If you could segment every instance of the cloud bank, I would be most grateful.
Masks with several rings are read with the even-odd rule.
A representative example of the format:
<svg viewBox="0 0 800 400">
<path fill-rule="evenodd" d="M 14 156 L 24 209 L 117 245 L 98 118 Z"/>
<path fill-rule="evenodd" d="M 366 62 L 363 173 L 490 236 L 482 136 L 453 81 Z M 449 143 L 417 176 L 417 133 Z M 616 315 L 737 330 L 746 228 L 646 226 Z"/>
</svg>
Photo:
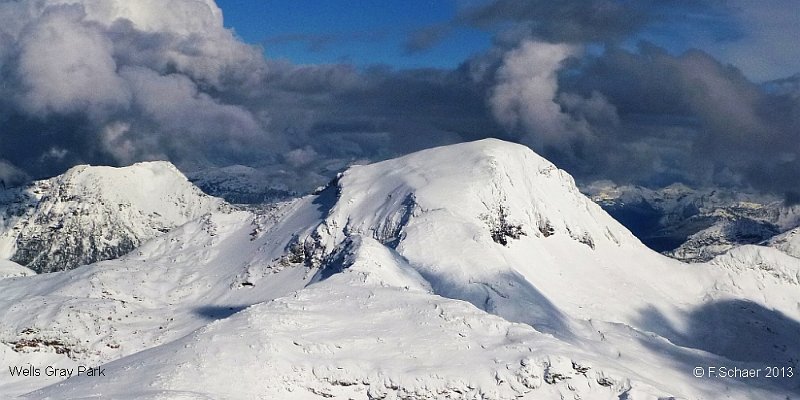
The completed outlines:
<svg viewBox="0 0 800 400">
<path fill-rule="evenodd" d="M 718 60 L 719 53 L 698 50 L 671 52 L 646 41 L 647 33 L 672 25 L 682 29 L 678 19 L 712 18 L 722 40 L 733 40 L 730 53 L 775 36 L 773 27 L 750 28 L 740 16 L 760 11 L 741 3 L 720 0 L 663 2 L 603 0 L 532 1 L 488 1 L 462 11 L 450 22 L 430 27 L 411 36 L 406 51 L 423 51 L 463 25 L 494 32 L 494 46 L 466 60 L 456 69 L 397 70 L 384 66 L 359 69 L 347 64 L 301 65 L 265 57 L 261 48 L 244 43 L 223 26 L 222 12 L 212 0 L 5 0 L 0 5 L 0 122 L 0 177 L 8 182 L 56 174 L 77 163 L 126 164 L 145 159 L 169 159 L 185 170 L 240 164 L 260 168 L 306 189 L 320 183 L 348 163 L 378 160 L 427 147 L 493 136 L 526 144 L 583 180 L 603 179 L 656 186 L 679 182 L 697 186 L 723 185 L 786 193 L 800 185 L 800 87 L 798 75 L 765 84 L 755 83 L 738 69 Z"/>
</svg>

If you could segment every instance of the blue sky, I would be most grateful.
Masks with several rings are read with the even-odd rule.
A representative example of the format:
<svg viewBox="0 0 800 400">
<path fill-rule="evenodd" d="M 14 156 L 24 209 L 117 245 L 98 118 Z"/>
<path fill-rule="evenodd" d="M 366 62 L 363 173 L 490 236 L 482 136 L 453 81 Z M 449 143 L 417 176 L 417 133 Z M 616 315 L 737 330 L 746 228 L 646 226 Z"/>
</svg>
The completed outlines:
<svg viewBox="0 0 800 400">
<path fill-rule="evenodd" d="M 362 66 L 384 64 L 399 68 L 434 67 L 453 68 L 472 55 L 491 47 L 491 33 L 469 28 L 461 28 L 428 51 L 409 54 L 405 49 L 405 42 L 412 32 L 431 25 L 451 20 L 456 14 L 460 2 L 449 0 L 437 0 L 377 1 L 359 2 L 356 8 L 350 2 L 302 0 L 293 1 L 289 7 L 285 1 L 268 0 L 256 2 L 241 0 L 217 0 L 218 5 L 223 9 L 226 26 L 234 29 L 246 42 L 262 44 L 269 58 L 285 58 L 297 63 L 317 64 L 347 62 Z"/>
<path fill-rule="evenodd" d="M 491 47 L 495 33 L 461 25 L 428 51 L 410 53 L 404 48 L 410 34 L 420 29 L 450 22 L 467 6 L 484 3 L 474 0 L 410 0 L 400 1 L 380 0 L 361 2 L 306 0 L 287 1 L 216 0 L 224 13 L 226 26 L 235 30 L 246 42 L 262 45 L 268 58 L 285 59 L 301 64 L 349 63 L 362 67 L 378 64 L 388 65 L 398 69 L 423 67 L 454 68 L 470 57 Z M 796 72 L 798 48 L 795 37 L 800 19 L 795 11 L 800 3 L 795 0 L 776 0 L 758 7 L 742 7 L 743 0 L 733 0 L 719 3 L 727 5 L 728 11 L 718 14 L 697 12 L 687 9 L 686 2 L 669 3 L 648 2 L 667 17 L 624 42 L 631 49 L 641 40 L 651 41 L 675 55 L 691 48 L 697 48 L 739 68 L 748 76 L 757 81 L 781 78 Z"/>
</svg>

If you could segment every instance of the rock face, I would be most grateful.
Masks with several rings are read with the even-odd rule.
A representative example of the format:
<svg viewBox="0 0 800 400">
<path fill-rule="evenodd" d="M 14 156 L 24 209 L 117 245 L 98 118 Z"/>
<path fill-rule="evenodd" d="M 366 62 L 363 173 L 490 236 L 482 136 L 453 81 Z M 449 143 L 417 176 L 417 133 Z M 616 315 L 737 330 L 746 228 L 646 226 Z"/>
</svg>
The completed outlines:
<svg viewBox="0 0 800 400">
<path fill-rule="evenodd" d="M 0 212 L 2 218 L 0 242 L 1 256 L 41 273 L 65 270 L 98 261 L 115 258 L 127 253 L 147 240 L 164 233 L 177 226 L 210 212 L 224 208 L 223 201 L 204 194 L 190 183 L 174 166 L 166 162 L 145 162 L 122 168 L 82 166 L 74 167 L 61 176 L 35 182 L 25 187 L 9 189 L 0 194 Z"/>
</svg>

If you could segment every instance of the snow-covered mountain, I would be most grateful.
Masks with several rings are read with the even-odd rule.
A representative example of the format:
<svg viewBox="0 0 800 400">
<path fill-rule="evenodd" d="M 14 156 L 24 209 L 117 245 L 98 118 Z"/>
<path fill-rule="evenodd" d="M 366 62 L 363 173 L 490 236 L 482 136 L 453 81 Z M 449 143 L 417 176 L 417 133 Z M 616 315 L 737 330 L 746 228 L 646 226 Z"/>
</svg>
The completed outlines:
<svg viewBox="0 0 800 400">
<path fill-rule="evenodd" d="M 190 183 L 173 165 L 167 162 L 145 162 L 122 168 L 87 166 L 78 166 L 57 177 L 34 182 L 24 187 L 8 189 L 0 192 L 0 258 L 8 259 L 38 272 L 59 271 L 94 262 L 118 257 L 132 250 L 145 241 L 210 212 L 225 209 L 224 202 L 204 194 Z"/>
<path fill-rule="evenodd" d="M 779 228 L 769 222 L 744 218 L 730 219 L 722 218 L 711 226 L 689 236 L 686 241 L 677 248 L 664 253 L 668 256 L 688 262 L 703 262 L 708 261 L 719 255 L 723 254 L 736 247 L 744 245 L 761 243 L 779 233 Z"/>
<path fill-rule="evenodd" d="M 352 167 L 317 194 L 276 206 L 266 213 L 213 212 L 151 240 L 125 256 L 65 272 L 0 280 L 0 358 L 8 365 L 61 366 L 102 365 L 105 377 L 14 377 L 0 381 L 0 393 L 35 399 L 260 399 L 264 398 L 473 399 L 684 399 L 798 398 L 800 386 L 796 378 L 757 379 L 708 377 L 709 367 L 743 368 L 798 367 L 800 262 L 776 249 L 758 246 L 741 256 L 688 265 L 653 252 L 576 188 L 571 177 L 525 147 L 491 139 L 427 150 L 377 164 Z M 700 366 L 705 377 L 692 376 Z"/>
<path fill-rule="evenodd" d="M 780 233 L 800 225 L 800 206 L 787 206 L 783 200 L 772 196 L 717 189 L 695 190 L 680 184 L 676 184 L 657 190 L 634 186 L 618 186 L 608 182 L 595 182 L 582 189 L 612 215 L 628 227 L 649 246 L 674 258 L 689 262 L 705 262 L 739 245 L 761 243 Z"/>
</svg>

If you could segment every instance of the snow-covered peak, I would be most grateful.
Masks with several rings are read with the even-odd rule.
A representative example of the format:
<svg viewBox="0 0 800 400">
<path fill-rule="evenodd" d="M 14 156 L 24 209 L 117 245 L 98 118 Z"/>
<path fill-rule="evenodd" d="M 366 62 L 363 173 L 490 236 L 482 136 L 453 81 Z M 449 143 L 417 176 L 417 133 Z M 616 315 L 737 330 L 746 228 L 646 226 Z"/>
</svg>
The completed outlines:
<svg viewBox="0 0 800 400">
<path fill-rule="evenodd" d="M 144 241 L 209 212 L 225 207 L 223 201 L 204 194 L 189 182 L 185 176 L 169 162 L 158 161 L 139 163 L 123 168 L 81 165 L 72 168 L 62 175 L 33 183 L 26 187 L 7 190 L 2 194 L 3 228 L 0 242 L 1 256 L 41 272 L 56 271 L 115 257 L 126 253 Z"/>
<path fill-rule="evenodd" d="M 675 184 L 659 189 L 651 189 L 629 185 L 619 186 L 607 181 L 596 181 L 581 188 L 613 216 L 633 231 L 642 241 L 655 250 L 682 261 L 697 262 L 707 261 L 737 245 L 760 243 L 778 233 L 800 225 L 800 205 L 786 205 L 784 199 L 770 195 L 753 193 L 739 190 L 713 188 L 693 189 L 681 184 Z"/>
<path fill-rule="evenodd" d="M 135 204 L 138 209 L 146 213 L 157 213 L 167 221 L 184 222 L 187 216 L 196 215 L 191 206 L 206 203 L 222 203 L 218 200 L 206 196 L 189 182 L 185 176 L 172 164 L 166 161 L 139 162 L 126 167 L 93 166 L 85 165 L 75 166 L 63 174 L 45 181 L 37 182 L 39 187 L 33 189 L 34 197 L 44 201 L 53 196 L 61 196 L 62 200 L 80 198 L 84 199 L 91 198 L 119 204 L 123 206 Z"/>
<path fill-rule="evenodd" d="M 354 166 L 339 176 L 335 186 L 326 190 L 337 190 L 338 201 L 326 220 L 326 229 L 336 238 L 353 233 L 367 234 L 384 243 L 396 242 L 402 239 L 403 230 L 411 219 L 419 217 L 449 220 L 470 221 L 475 229 L 468 236 L 480 241 L 493 241 L 506 246 L 521 236 L 545 238 L 555 235 L 564 235 L 590 248 L 600 245 L 620 246 L 620 241 L 639 243 L 628 231 L 580 193 L 571 176 L 524 146 L 494 139 L 487 139 L 426 150 L 403 157 L 366 166 Z"/>
</svg>

